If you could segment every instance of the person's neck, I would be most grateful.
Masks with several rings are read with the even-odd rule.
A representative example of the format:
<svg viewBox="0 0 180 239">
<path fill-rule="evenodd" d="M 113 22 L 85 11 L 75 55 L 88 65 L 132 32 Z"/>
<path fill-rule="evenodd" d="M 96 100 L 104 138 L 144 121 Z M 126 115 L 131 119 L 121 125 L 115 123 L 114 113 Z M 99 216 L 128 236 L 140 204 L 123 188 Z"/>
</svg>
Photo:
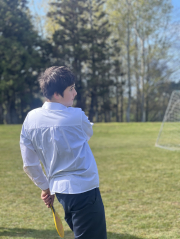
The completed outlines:
<svg viewBox="0 0 180 239">
<path fill-rule="evenodd" d="M 52 99 L 51 100 L 47 99 L 46 101 L 52 103 L 61 103 L 57 101 Z"/>
<path fill-rule="evenodd" d="M 47 102 L 54 103 L 58 103 L 63 105 L 67 107 L 67 106 L 63 104 L 63 103 L 58 101 L 55 99 L 50 99 L 52 100 L 47 99 Z"/>
</svg>

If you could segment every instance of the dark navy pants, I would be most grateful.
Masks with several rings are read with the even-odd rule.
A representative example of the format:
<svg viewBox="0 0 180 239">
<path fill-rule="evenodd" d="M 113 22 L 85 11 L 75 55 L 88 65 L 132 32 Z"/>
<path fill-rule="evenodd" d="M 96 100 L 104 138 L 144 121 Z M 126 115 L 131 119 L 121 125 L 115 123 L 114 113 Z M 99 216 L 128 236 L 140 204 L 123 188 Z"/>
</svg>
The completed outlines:
<svg viewBox="0 0 180 239">
<path fill-rule="evenodd" d="M 65 213 L 65 219 L 71 229 L 74 233 L 75 239 L 107 239 L 105 215 L 104 208 L 100 193 L 99 188 L 95 188 L 95 189 L 88 191 L 84 193 L 76 194 L 66 194 L 56 193 L 56 196 L 58 200 L 62 205 L 64 209 Z"/>
</svg>

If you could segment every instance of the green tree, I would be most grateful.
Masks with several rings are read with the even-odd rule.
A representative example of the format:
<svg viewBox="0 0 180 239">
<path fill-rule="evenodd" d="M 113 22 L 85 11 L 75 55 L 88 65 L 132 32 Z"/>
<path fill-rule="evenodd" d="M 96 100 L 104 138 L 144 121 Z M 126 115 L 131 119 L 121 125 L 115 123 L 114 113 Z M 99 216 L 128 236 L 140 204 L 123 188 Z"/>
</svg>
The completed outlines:
<svg viewBox="0 0 180 239">
<path fill-rule="evenodd" d="M 87 15 L 88 11 L 87 1 L 81 0 L 69 0 L 59 1 L 55 1 L 50 3 L 50 9 L 48 13 L 48 17 L 54 21 L 56 25 L 56 29 L 53 34 L 52 43 L 54 47 L 53 56 L 53 64 L 57 64 L 59 65 L 63 64 L 67 65 L 72 68 L 74 73 L 75 73 L 77 78 L 76 87 L 78 94 L 76 98 L 77 102 L 77 106 L 85 110 L 86 97 L 84 92 L 85 86 L 84 82 L 83 65 L 88 58 L 88 50 L 87 46 L 89 34 L 88 30 L 88 26 L 89 20 Z"/>
<path fill-rule="evenodd" d="M 166 34 L 167 27 L 170 19 L 171 9 L 171 0 L 121 0 L 123 1 L 115 0 L 109 0 L 107 10 L 110 15 L 110 22 L 113 22 L 114 30 L 114 35 L 119 35 L 119 43 L 122 49 L 121 53 L 124 57 L 123 66 L 127 73 L 128 93 L 127 116 L 127 121 L 130 121 L 131 89 L 135 84 L 136 88 L 136 112 L 136 119 L 139 120 L 139 116 L 141 112 L 141 121 L 149 120 L 147 116 L 149 103 L 148 96 L 149 88 L 152 84 L 153 80 L 155 85 L 157 81 L 163 80 L 161 77 L 157 78 L 153 73 L 153 62 L 159 63 L 164 60 L 168 61 L 168 51 L 170 47 L 170 42 Z M 169 72 L 166 76 L 166 80 L 169 75 Z"/>
<path fill-rule="evenodd" d="M 93 119 L 96 114 L 96 121 L 99 121 L 98 118 L 99 113 L 104 113 L 104 121 L 109 121 L 108 116 L 107 116 L 111 110 L 111 106 L 109 96 L 109 86 L 113 84 L 110 75 L 111 64 L 110 59 L 111 54 L 110 49 L 110 45 L 109 40 L 111 32 L 110 31 L 110 27 L 106 12 L 103 10 L 104 6 L 104 1 L 95 1 L 89 0 L 89 9 L 90 29 L 89 48 L 88 71 L 88 89 L 90 101 L 89 110 L 89 116 L 90 120 L 94 120 Z"/>
<path fill-rule="evenodd" d="M 0 113 L 0 123 L 21 123 L 26 115 L 27 111 L 31 108 L 35 101 L 40 104 L 39 100 L 34 98 L 34 93 L 38 92 L 37 76 L 39 72 L 48 59 L 46 56 L 46 52 L 49 46 L 39 38 L 37 32 L 35 32 L 31 23 L 27 7 L 27 1 L 25 0 L 20 1 L 16 0 L 2 0 L 0 3 L 0 57 L 1 61 L 0 68 Z"/>
<path fill-rule="evenodd" d="M 130 0 L 124 0 L 120 1 L 118 0 L 115 0 L 111 1 L 107 1 L 107 11 L 110 17 L 110 23 L 112 24 L 113 28 L 113 34 L 116 39 L 118 37 L 119 42 L 119 46 L 121 47 L 122 66 L 126 74 L 124 78 L 126 78 L 126 84 L 127 88 L 126 89 L 128 96 L 128 98 L 126 110 L 126 121 L 129 122 L 131 117 L 131 102 L 132 92 L 131 94 L 132 88 L 132 48 L 133 50 L 132 41 L 132 34 L 133 22 L 131 10 L 130 6 L 131 2 Z"/>
<path fill-rule="evenodd" d="M 108 40 L 110 35 L 109 26 L 105 11 L 103 10 L 104 2 L 100 1 L 82 0 L 64 0 L 60 1 L 56 0 L 50 2 L 47 23 L 49 27 L 51 19 L 57 28 L 54 29 L 51 42 L 54 47 L 53 56 L 53 62 L 57 64 L 64 64 L 70 66 L 73 70 L 77 77 L 76 89 L 78 93 L 76 98 L 77 102 L 76 106 L 80 107 L 88 112 L 90 120 L 93 120 L 96 114 L 96 120 L 98 120 L 98 112 L 102 111 L 105 116 L 109 110 L 110 105 L 109 96 L 109 84 L 112 83 L 109 73 L 110 69 L 109 48 Z"/>
</svg>

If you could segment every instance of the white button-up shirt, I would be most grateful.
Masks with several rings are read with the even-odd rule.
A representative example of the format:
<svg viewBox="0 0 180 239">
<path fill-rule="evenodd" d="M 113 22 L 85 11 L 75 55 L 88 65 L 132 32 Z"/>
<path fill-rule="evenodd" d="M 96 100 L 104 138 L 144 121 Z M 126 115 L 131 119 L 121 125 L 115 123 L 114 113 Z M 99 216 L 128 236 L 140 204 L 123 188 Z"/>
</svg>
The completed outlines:
<svg viewBox="0 0 180 239">
<path fill-rule="evenodd" d="M 58 193 L 75 194 L 85 192 L 99 186 L 99 180 L 97 166 L 93 155 L 87 141 L 89 140 L 93 133 L 92 125 L 83 111 L 79 108 L 67 107 L 59 103 L 45 102 L 43 106 L 40 108 L 35 109 L 29 112 L 23 124 L 20 139 L 20 145 L 23 162 L 23 166 L 24 170 L 36 185 L 43 190 L 49 188 L 52 195 L 53 194 Z M 40 162 L 41 162 L 44 168 L 45 174 L 43 172 Z"/>
</svg>

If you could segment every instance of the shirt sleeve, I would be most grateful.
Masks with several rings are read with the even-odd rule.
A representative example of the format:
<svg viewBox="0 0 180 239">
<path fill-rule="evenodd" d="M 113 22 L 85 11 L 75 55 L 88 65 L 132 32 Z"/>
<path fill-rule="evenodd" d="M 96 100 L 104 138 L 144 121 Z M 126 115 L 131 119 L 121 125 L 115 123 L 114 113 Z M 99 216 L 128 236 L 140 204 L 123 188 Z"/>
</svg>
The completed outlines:
<svg viewBox="0 0 180 239">
<path fill-rule="evenodd" d="M 91 137 L 93 135 L 93 131 L 92 127 L 93 123 L 91 123 L 88 119 L 88 118 L 82 110 L 82 128 L 87 140 L 88 141 Z"/>
<path fill-rule="evenodd" d="M 34 183 L 37 186 L 41 189 L 44 190 L 48 189 L 49 187 L 48 181 L 42 169 L 40 162 L 32 144 L 31 140 L 29 139 L 28 138 L 28 137 L 23 125 L 20 137 L 20 145 L 21 153 L 23 161 L 23 168 L 26 173 L 29 177 Z"/>
</svg>

